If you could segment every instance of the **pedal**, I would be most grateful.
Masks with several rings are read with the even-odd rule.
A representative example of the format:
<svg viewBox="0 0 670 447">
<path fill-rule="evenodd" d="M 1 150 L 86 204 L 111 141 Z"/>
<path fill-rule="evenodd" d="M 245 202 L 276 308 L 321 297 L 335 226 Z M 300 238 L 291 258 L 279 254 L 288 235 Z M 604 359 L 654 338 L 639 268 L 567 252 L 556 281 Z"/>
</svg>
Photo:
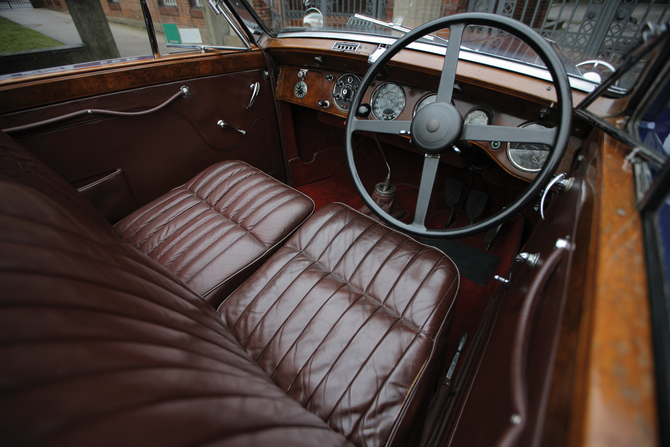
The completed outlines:
<svg viewBox="0 0 670 447">
<path fill-rule="evenodd" d="M 466 211 L 467 215 L 470 219 L 470 224 L 474 223 L 476 218 L 480 216 L 484 210 L 488 201 L 488 195 L 481 191 L 475 190 L 471 190 L 467 197 L 466 204 Z"/>
<path fill-rule="evenodd" d="M 452 179 L 448 179 L 445 183 L 445 187 L 444 194 L 447 205 L 451 207 L 450 215 L 447 221 L 444 226 L 444 228 L 450 227 L 455 221 L 457 217 L 456 205 L 459 201 L 461 197 L 463 186 L 461 182 L 457 180 Z"/>
</svg>

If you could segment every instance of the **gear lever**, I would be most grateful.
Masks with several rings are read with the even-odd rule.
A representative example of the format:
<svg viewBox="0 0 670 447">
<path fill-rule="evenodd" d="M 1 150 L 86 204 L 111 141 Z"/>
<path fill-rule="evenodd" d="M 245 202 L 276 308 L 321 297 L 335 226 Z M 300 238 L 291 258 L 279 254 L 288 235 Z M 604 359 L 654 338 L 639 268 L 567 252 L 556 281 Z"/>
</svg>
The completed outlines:
<svg viewBox="0 0 670 447">
<path fill-rule="evenodd" d="M 391 170 L 390 165 L 381 145 L 376 134 L 373 135 L 387 168 L 387 175 L 384 181 L 376 184 L 375 189 L 371 197 L 379 207 L 380 207 L 388 214 L 397 219 L 403 218 L 407 213 L 407 211 L 403 209 L 397 204 L 396 197 L 396 187 L 391 182 Z"/>
</svg>

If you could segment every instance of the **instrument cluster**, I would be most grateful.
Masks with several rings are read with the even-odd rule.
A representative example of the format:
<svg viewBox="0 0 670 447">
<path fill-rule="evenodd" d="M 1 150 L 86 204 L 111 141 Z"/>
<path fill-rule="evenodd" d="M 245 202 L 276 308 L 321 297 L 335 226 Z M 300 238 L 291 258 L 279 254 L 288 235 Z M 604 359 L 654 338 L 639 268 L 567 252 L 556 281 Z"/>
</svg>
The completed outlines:
<svg viewBox="0 0 670 447">
<path fill-rule="evenodd" d="M 336 73 L 308 68 L 291 67 L 285 70 L 282 87 L 278 89 L 278 98 L 317 109 L 345 118 L 351 109 L 354 97 L 359 91 L 362 77 L 354 73 Z M 383 121 L 412 120 L 419 110 L 437 101 L 437 96 L 435 92 L 388 80 L 376 81 L 371 84 L 369 91 L 363 93 L 363 102 L 370 105 L 368 119 Z M 543 166 L 551 150 L 549 145 L 501 141 L 478 141 L 474 139 L 473 143 L 484 150 L 503 167 L 515 176 L 531 180 Z M 503 126 L 536 127 L 541 126 L 542 117 L 536 120 L 524 120 L 512 114 L 506 113 L 481 105 L 476 98 L 469 99 L 458 84 L 452 102 L 461 115 L 465 126 Z"/>
</svg>

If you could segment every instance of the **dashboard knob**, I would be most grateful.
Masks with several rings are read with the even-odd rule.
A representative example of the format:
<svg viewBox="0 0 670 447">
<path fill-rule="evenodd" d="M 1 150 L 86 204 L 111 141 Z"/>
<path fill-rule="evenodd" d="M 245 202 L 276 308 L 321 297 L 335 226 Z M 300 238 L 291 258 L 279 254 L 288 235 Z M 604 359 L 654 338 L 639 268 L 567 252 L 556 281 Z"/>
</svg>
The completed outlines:
<svg viewBox="0 0 670 447">
<path fill-rule="evenodd" d="M 359 106 L 356 112 L 356 116 L 360 118 L 367 118 L 371 112 L 371 108 L 369 104 L 364 103 Z"/>
</svg>

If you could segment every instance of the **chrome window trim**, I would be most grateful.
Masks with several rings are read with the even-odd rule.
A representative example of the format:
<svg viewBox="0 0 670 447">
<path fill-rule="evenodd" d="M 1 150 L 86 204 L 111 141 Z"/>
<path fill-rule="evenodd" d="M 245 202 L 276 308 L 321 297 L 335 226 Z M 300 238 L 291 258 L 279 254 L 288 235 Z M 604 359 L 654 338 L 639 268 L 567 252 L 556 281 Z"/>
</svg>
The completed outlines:
<svg viewBox="0 0 670 447">
<path fill-rule="evenodd" d="M 461 47 L 459 59 L 493 67 L 547 81 L 552 80 L 549 72 L 542 67 L 526 64 L 476 51 Z M 301 32 L 278 33 L 277 38 L 313 38 L 343 40 L 351 40 L 357 42 L 392 45 L 396 40 L 395 38 L 374 35 L 338 32 Z M 408 45 L 410 49 L 443 56 L 446 54 L 446 47 L 416 41 Z M 586 79 L 569 75 L 569 81 L 572 88 L 588 94 L 599 85 Z"/>
</svg>

